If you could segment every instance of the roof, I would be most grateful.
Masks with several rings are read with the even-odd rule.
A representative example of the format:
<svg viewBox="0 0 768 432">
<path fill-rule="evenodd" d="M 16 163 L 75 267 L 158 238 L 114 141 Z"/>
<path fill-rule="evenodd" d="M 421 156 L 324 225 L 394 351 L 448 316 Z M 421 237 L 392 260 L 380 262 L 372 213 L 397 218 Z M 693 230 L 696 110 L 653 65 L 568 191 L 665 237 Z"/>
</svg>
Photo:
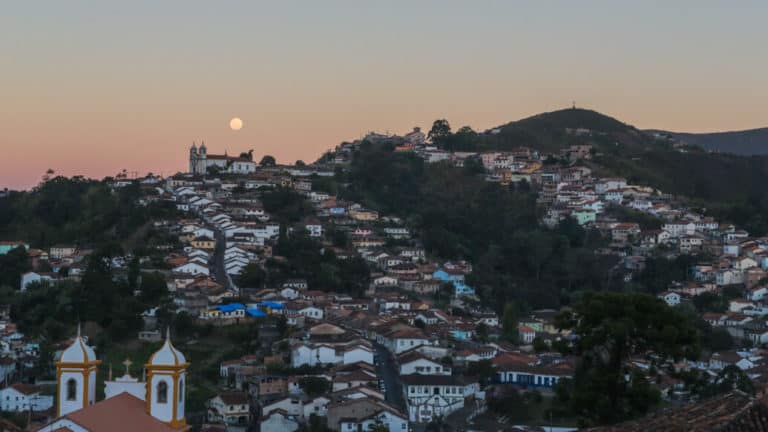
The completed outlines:
<svg viewBox="0 0 768 432">
<path fill-rule="evenodd" d="M 185 356 L 173 346 L 170 340 L 170 333 L 169 330 L 166 334 L 166 338 L 163 346 L 150 357 L 148 364 L 151 366 L 182 366 L 186 364 Z"/>
<path fill-rule="evenodd" d="M 146 403 L 127 392 L 118 395 L 69 414 L 64 417 L 92 432 L 133 432 L 137 431 L 148 432 L 165 432 L 186 430 L 190 428 L 175 429 L 163 422 L 153 417 L 146 412 Z"/>
<path fill-rule="evenodd" d="M 62 352 L 60 362 L 65 363 L 79 363 L 79 364 L 92 362 L 96 360 L 96 355 L 92 348 L 86 344 L 80 333 L 80 328 L 78 325 L 78 332 L 72 344 Z"/>
<path fill-rule="evenodd" d="M 341 328 L 332 324 L 327 323 L 323 323 L 315 326 L 310 329 L 310 334 L 315 335 L 340 335 L 346 332 Z"/>
<path fill-rule="evenodd" d="M 739 391 L 733 391 L 723 395 L 702 401 L 682 406 L 657 411 L 643 418 L 610 426 L 588 429 L 594 432 L 638 432 L 642 431 L 673 432 L 681 431 L 692 432 L 719 431 L 748 432 L 768 431 L 765 420 L 768 415 L 768 409 L 764 403 Z"/>
<path fill-rule="evenodd" d="M 467 381 L 468 377 L 449 375 L 433 375 L 411 374 L 406 375 L 402 375 L 401 379 L 404 385 L 423 385 L 446 386 L 463 386 L 473 381 Z"/>
<path fill-rule="evenodd" d="M 27 395 L 35 394 L 40 392 L 40 390 L 37 386 L 18 383 L 10 386 L 12 388 L 20 393 Z"/>
<path fill-rule="evenodd" d="M 229 405 L 243 405 L 248 404 L 248 399 L 247 395 L 243 392 L 225 392 L 227 393 L 222 393 L 217 396 L 226 404 Z"/>
</svg>

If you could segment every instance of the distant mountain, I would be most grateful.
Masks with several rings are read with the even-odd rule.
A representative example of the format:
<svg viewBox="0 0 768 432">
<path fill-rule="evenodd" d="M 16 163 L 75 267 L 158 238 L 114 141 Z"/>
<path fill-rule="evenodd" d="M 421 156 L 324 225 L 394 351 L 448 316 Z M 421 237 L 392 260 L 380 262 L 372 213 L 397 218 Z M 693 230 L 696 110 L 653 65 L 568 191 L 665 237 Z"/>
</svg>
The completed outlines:
<svg viewBox="0 0 768 432">
<path fill-rule="evenodd" d="M 657 133 L 666 134 L 674 139 L 689 145 L 698 146 L 706 150 L 743 155 L 768 155 L 768 128 L 755 129 L 739 131 L 712 133 L 683 133 L 664 131 L 647 131 Z"/>
</svg>

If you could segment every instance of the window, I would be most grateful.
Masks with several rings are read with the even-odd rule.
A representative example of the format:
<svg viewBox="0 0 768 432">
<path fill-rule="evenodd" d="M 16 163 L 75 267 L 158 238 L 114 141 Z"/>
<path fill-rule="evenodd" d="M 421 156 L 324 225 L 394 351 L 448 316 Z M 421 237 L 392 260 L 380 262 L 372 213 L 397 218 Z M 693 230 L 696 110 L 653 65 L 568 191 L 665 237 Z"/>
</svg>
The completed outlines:
<svg viewBox="0 0 768 432">
<path fill-rule="evenodd" d="M 184 381 L 180 381 L 179 384 L 179 396 L 178 400 L 181 404 L 183 402 L 184 396 Z"/>
<path fill-rule="evenodd" d="M 73 401 L 77 399 L 77 383 L 75 379 L 71 378 L 67 381 L 66 390 L 66 400 L 71 401 Z"/>
<path fill-rule="evenodd" d="M 166 382 L 164 381 L 160 381 L 157 385 L 157 403 L 165 404 L 168 400 L 168 386 Z"/>
</svg>

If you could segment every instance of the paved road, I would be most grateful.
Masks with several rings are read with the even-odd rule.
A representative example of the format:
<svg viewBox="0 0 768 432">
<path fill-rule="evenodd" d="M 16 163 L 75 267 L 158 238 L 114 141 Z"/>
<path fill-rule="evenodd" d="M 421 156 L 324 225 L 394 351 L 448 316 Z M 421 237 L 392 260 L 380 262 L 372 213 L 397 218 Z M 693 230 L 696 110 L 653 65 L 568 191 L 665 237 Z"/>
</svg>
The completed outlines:
<svg viewBox="0 0 768 432">
<path fill-rule="evenodd" d="M 215 228 L 211 227 L 215 232 L 216 244 L 212 259 L 214 277 L 216 281 L 228 289 L 233 289 L 229 276 L 226 273 L 224 263 L 224 254 L 226 247 L 226 241 L 222 232 Z"/>
<path fill-rule="evenodd" d="M 385 386 L 385 397 L 387 402 L 407 414 L 407 409 L 403 394 L 398 372 L 391 353 L 382 345 L 374 343 L 378 360 L 377 366 L 379 375 L 379 379 L 383 381 Z"/>
</svg>

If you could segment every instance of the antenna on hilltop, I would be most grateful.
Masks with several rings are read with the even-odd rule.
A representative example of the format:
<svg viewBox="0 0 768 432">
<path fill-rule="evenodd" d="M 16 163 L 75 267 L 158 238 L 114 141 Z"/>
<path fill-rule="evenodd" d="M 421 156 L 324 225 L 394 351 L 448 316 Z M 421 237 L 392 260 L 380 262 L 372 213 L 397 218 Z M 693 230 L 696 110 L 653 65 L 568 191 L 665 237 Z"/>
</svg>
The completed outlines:
<svg viewBox="0 0 768 432">
<path fill-rule="evenodd" d="M 572 103 L 572 109 L 576 110 L 574 109 L 576 109 L 575 99 Z"/>
</svg>

